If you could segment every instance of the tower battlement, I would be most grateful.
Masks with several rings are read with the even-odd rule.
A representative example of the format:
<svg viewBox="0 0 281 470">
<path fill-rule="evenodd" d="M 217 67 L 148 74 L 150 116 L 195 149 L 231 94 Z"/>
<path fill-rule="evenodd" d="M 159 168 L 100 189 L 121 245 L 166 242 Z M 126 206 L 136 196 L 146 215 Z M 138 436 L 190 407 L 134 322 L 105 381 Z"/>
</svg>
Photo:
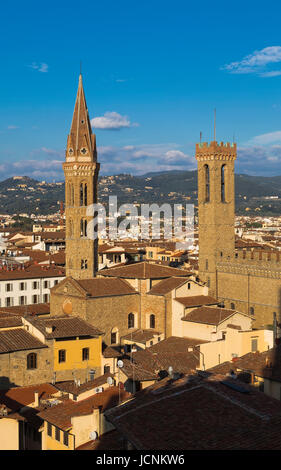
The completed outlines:
<svg viewBox="0 0 281 470">
<path fill-rule="evenodd" d="M 206 142 L 198 143 L 196 145 L 196 154 L 195 154 L 197 161 L 208 160 L 235 160 L 237 155 L 237 147 L 236 143 L 211 141 L 210 143 Z"/>
<path fill-rule="evenodd" d="M 265 265 L 265 264 L 269 267 L 274 267 L 280 269 L 281 267 L 281 252 L 261 251 L 263 250 L 249 251 L 244 250 L 242 251 L 236 251 L 234 257 L 233 262 L 240 264 L 250 264 Z"/>
</svg>

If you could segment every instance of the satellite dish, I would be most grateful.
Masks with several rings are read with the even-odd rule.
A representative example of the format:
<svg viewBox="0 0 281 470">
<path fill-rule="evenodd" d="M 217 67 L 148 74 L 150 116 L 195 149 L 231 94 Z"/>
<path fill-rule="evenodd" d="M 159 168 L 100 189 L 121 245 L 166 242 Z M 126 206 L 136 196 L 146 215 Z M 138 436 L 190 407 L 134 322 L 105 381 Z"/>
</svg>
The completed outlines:
<svg viewBox="0 0 281 470">
<path fill-rule="evenodd" d="M 114 384 L 113 383 L 113 381 L 112 377 L 108 377 L 107 379 L 107 383 L 110 385 Z"/>
<path fill-rule="evenodd" d="M 96 440 L 98 437 L 98 433 L 96 431 L 92 431 L 89 436 L 90 439 L 92 440 Z"/>
<path fill-rule="evenodd" d="M 117 365 L 120 369 L 121 368 L 123 367 L 123 361 L 122 360 L 118 360 Z"/>
</svg>

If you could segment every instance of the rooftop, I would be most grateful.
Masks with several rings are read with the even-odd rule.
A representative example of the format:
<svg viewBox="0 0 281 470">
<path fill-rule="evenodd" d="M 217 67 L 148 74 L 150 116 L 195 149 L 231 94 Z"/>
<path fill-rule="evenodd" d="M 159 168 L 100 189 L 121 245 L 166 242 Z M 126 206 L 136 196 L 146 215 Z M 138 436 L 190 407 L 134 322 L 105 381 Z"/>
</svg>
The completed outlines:
<svg viewBox="0 0 281 470">
<path fill-rule="evenodd" d="M 230 310 L 223 308 L 218 308 L 205 306 L 194 309 L 190 312 L 184 317 L 181 319 L 184 321 L 214 325 L 218 325 L 224 321 L 228 318 L 238 313 L 234 310 Z"/>
<path fill-rule="evenodd" d="M 103 412 L 108 409 L 114 407 L 119 404 L 119 387 L 113 386 L 101 393 L 98 393 L 84 400 L 77 402 L 71 400 L 67 400 L 55 406 L 49 408 L 39 413 L 39 417 L 56 426 L 63 430 L 67 430 L 71 428 L 71 418 L 77 416 L 91 415 L 94 409 L 99 409 Z M 122 389 L 120 392 L 120 398 L 122 401 L 129 398 L 132 396 Z"/>
<path fill-rule="evenodd" d="M 195 296 L 177 297 L 174 299 L 179 302 L 186 307 L 190 308 L 193 307 L 197 307 L 205 305 L 216 305 L 219 303 L 218 300 L 210 296 L 200 295 Z"/>
<path fill-rule="evenodd" d="M 179 287 L 184 284 L 187 280 L 186 278 L 178 277 L 171 277 L 163 280 L 159 282 L 150 289 L 149 294 L 154 295 L 164 295 Z"/>
<path fill-rule="evenodd" d="M 8 353 L 17 351 L 42 348 L 48 347 L 25 330 L 21 328 L 15 328 L 15 329 L 0 331 L 0 354 L 4 353 Z"/>
<path fill-rule="evenodd" d="M 127 282 L 123 279 L 113 278 L 108 279 L 104 278 L 92 278 L 94 279 L 75 280 L 79 285 L 89 296 L 94 297 L 100 297 L 118 295 L 122 295 L 137 294 L 136 290 Z"/>
<path fill-rule="evenodd" d="M 118 267 L 109 268 L 98 271 L 98 275 L 105 276 L 116 277 L 138 279 L 158 279 L 171 277 L 175 276 L 180 277 L 188 277 L 192 275 L 192 273 L 188 271 L 170 267 L 166 266 L 163 266 L 145 261 L 141 261 L 143 262 L 139 262 Z"/>
<path fill-rule="evenodd" d="M 195 375 L 185 377 L 177 381 L 172 381 L 167 380 L 165 384 L 158 383 L 138 393 L 134 399 L 117 408 L 106 411 L 106 417 L 124 437 L 128 439 L 136 449 L 155 450 L 220 450 L 253 449 L 258 450 L 281 449 L 280 425 L 281 421 L 281 404 L 279 400 L 272 399 L 246 385 L 230 379 L 226 381 L 217 376 L 201 378 Z"/>
<path fill-rule="evenodd" d="M 28 321 L 44 335 L 46 339 L 64 338 L 71 337 L 77 337 L 90 336 L 94 337 L 99 336 L 103 334 L 100 330 L 84 320 L 78 317 L 63 315 L 65 316 L 55 316 L 46 318 L 42 318 L 28 317 Z"/>
</svg>

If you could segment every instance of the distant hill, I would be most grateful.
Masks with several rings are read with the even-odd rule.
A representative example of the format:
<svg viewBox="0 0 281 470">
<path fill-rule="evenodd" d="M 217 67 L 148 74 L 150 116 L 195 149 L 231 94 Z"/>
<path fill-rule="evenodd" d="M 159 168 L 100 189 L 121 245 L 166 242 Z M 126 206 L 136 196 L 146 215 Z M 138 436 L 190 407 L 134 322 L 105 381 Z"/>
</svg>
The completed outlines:
<svg viewBox="0 0 281 470">
<path fill-rule="evenodd" d="M 125 203 L 156 203 L 161 204 L 165 203 L 176 204 L 181 203 L 186 204 L 191 203 L 197 206 L 197 171 L 166 171 L 145 174 L 140 176 L 133 176 L 129 174 L 123 174 L 112 176 L 100 176 L 99 181 L 99 202 L 106 205 L 108 201 L 108 196 L 116 195 L 118 199 L 118 206 Z M 64 182 L 52 183 L 41 182 L 25 176 L 9 178 L 0 182 L 0 214 L 49 214 L 59 212 L 59 201 L 64 201 Z M 235 175 L 236 214 L 277 215 L 281 214 L 281 176 L 267 177 L 239 174 Z"/>
</svg>

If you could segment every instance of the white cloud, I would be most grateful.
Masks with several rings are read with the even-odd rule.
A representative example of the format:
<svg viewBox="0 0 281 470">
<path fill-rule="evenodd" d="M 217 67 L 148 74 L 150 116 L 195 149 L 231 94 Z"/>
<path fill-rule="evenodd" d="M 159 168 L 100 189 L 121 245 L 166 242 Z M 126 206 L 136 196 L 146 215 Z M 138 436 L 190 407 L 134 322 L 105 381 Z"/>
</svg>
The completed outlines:
<svg viewBox="0 0 281 470">
<path fill-rule="evenodd" d="M 39 64 L 35 62 L 28 66 L 34 70 L 37 70 L 39 72 L 44 73 L 48 72 L 49 67 L 48 64 L 44 63 L 41 63 Z"/>
<path fill-rule="evenodd" d="M 267 145 L 277 143 L 281 143 L 281 129 L 280 131 L 276 131 L 269 133 L 267 133 L 256 136 L 249 140 L 248 145 Z"/>
<path fill-rule="evenodd" d="M 137 127 L 139 125 L 136 123 L 131 123 L 127 116 L 123 116 L 116 112 L 107 112 L 102 116 L 91 119 L 91 126 L 97 129 L 110 130 L 119 130 L 123 128 Z"/>
<path fill-rule="evenodd" d="M 10 125 L 6 128 L 9 130 L 14 130 L 20 128 L 18 126 L 14 125 Z"/>
<path fill-rule="evenodd" d="M 253 53 L 246 56 L 240 61 L 236 61 L 226 65 L 222 67 L 222 69 L 234 74 L 256 74 L 262 77 L 273 77 L 281 75 L 281 70 L 266 70 L 266 67 L 273 65 L 271 64 L 281 63 L 281 46 L 271 46 L 263 49 L 254 51 Z"/>
<path fill-rule="evenodd" d="M 193 155 L 188 155 L 178 149 L 178 145 L 174 143 L 156 144 L 131 145 L 120 147 L 107 146 L 98 148 L 98 154 L 101 165 L 101 173 L 106 174 L 131 173 L 136 175 L 140 175 L 148 172 L 174 170 L 194 170 L 196 167 L 196 161 Z"/>
</svg>

